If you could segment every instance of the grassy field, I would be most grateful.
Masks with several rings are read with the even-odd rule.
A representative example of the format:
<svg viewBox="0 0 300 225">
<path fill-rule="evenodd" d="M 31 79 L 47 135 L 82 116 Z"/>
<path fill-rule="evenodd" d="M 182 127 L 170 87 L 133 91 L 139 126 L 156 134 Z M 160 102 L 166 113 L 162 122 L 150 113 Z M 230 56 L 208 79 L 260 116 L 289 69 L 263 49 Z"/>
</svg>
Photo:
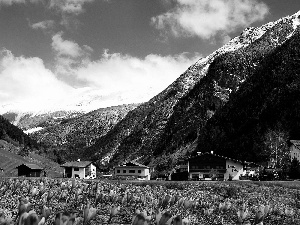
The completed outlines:
<svg viewBox="0 0 300 225">
<path fill-rule="evenodd" d="M 293 225 L 300 224 L 300 196 L 299 191 L 300 181 L 237 181 L 215 182 L 209 181 L 201 182 L 191 181 L 187 182 L 165 181 L 135 181 L 85 180 L 38 178 L 33 179 L 19 178 L 2 178 L 0 182 L 0 204 L 2 211 L 0 209 L 0 218 L 10 218 L 15 223 L 20 216 L 20 205 L 29 204 L 31 209 L 35 211 L 32 215 L 39 219 L 43 217 L 43 209 L 51 209 L 45 224 L 53 224 L 58 215 L 64 216 L 74 224 L 130 224 L 135 220 L 140 220 L 144 223 L 133 223 L 135 225 L 141 224 L 146 225 L 154 224 L 158 225 L 173 224 L 204 224 L 228 225 L 237 224 L 258 224 L 263 221 L 263 225 Z M 88 222 L 84 212 L 92 212 L 91 216 Z"/>
</svg>

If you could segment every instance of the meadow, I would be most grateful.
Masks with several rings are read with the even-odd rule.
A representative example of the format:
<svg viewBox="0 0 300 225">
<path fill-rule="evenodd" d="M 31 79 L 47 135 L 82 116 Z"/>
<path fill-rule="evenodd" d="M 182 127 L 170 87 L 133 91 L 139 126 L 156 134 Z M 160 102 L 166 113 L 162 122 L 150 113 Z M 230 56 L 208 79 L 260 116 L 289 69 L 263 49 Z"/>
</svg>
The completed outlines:
<svg viewBox="0 0 300 225">
<path fill-rule="evenodd" d="M 0 178 L 0 225 L 16 224 L 21 225 L 32 225 L 53 224 L 57 225 L 120 224 L 148 225 L 153 224 L 160 225 L 171 224 L 176 225 L 191 224 L 204 225 L 208 224 L 223 225 L 250 225 L 254 224 L 265 225 L 300 224 L 300 181 L 280 182 L 281 181 L 270 182 L 233 181 L 229 182 L 187 182 L 145 181 L 141 182 L 133 181 L 84 180 L 40 178 L 36 179 L 11 178 Z"/>
</svg>

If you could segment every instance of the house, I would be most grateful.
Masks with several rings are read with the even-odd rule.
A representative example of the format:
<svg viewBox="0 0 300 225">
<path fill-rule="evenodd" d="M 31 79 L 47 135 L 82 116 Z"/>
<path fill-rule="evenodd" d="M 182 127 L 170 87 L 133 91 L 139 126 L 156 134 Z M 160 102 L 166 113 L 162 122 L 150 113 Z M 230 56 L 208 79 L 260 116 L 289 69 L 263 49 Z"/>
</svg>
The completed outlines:
<svg viewBox="0 0 300 225">
<path fill-rule="evenodd" d="M 117 176 L 133 176 L 139 179 L 146 180 L 150 180 L 150 169 L 149 167 L 138 163 L 134 161 L 131 161 L 119 166 L 116 166 L 114 169 L 114 175 Z"/>
<path fill-rule="evenodd" d="M 260 171 L 262 171 L 264 167 L 261 165 L 256 163 L 250 162 L 244 162 L 244 168 L 243 172 L 241 176 L 241 179 L 253 179 L 258 176 Z"/>
<path fill-rule="evenodd" d="M 178 162 L 178 166 L 177 171 L 180 172 L 184 172 L 188 171 L 188 165 L 186 161 L 184 160 L 179 160 Z"/>
<path fill-rule="evenodd" d="M 243 171 L 243 162 L 241 161 L 222 156 L 214 154 L 211 152 L 201 153 L 199 152 L 197 156 L 189 159 L 188 162 L 188 169 L 189 179 L 212 180 L 210 179 L 225 180 L 231 179 L 234 180 L 239 180 L 240 175 L 242 175 Z"/>
<path fill-rule="evenodd" d="M 292 161 L 294 157 L 295 158 L 300 162 L 300 140 L 290 140 L 291 145 L 290 148 L 290 153 L 291 159 Z"/>
<path fill-rule="evenodd" d="M 41 175 L 41 171 L 44 169 L 39 166 L 35 164 L 28 163 L 24 163 L 16 167 L 18 172 L 18 176 L 33 177 L 40 177 Z"/>
<path fill-rule="evenodd" d="M 80 159 L 79 159 L 76 161 L 67 162 L 60 166 L 64 168 L 64 177 L 69 178 L 91 179 L 95 179 L 96 177 L 96 166 L 90 161 L 80 161 Z"/>
</svg>

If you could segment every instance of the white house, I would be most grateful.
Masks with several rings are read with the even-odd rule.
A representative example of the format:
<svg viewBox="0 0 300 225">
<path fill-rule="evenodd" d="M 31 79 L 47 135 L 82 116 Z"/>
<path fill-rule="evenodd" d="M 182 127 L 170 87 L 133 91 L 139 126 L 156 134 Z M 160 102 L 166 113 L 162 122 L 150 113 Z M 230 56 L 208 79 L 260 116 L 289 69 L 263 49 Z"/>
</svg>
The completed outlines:
<svg viewBox="0 0 300 225">
<path fill-rule="evenodd" d="M 133 161 L 131 161 L 119 166 L 116 166 L 114 169 L 114 175 L 117 176 L 133 176 L 139 179 L 146 180 L 150 180 L 150 169 L 149 167 L 138 163 Z"/>
<path fill-rule="evenodd" d="M 67 162 L 64 164 L 60 166 L 64 168 L 64 177 L 71 178 L 90 179 L 95 179 L 96 177 L 96 166 L 90 161 L 84 161 L 76 160 L 78 161 Z"/>
<path fill-rule="evenodd" d="M 290 149 L 290 153 L 291 159 L 292 161 L 294 157 L 295 158 L 300 162 L 300 140 L 290 140 L 291 144 Z"/>
<path fill-rule="evenodd" d="M 243 174 L 243 162 L 241 161 L 222 156 L 207 152 L 205 153 L 200 153 L 199 151 L 198 156 L 188 159 L 188 170 L 189 178 L 192 179 L 211 180 L 213 176 L 219 180 L 226 180 L 230 179 L 235 180 L 239 180 L 239 176 Z"/>
</svg>

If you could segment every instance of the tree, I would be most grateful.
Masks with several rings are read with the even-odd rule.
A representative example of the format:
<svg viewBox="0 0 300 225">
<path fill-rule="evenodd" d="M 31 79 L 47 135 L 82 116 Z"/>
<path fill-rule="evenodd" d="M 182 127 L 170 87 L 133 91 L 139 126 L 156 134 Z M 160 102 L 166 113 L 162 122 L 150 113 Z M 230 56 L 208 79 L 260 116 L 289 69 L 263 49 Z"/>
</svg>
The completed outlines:
<svg viewBox="0 0 300 225">
<path fill-rule="evenodd" d="M 265 154 L 269 156 L 269 160 L 273 159 L 275 164 L 275 167 L 281 169 L 286 172 L 290 164 L 290 150 L 287 143 L 288 143 L 289 138 L 288 133 L 284 130 L 280 124 L 276 124 L 278 125 L 273 129 L 268 129 L 266 133 L 265 134 L 264 140 L 265 148 Z"/>
</svg>

